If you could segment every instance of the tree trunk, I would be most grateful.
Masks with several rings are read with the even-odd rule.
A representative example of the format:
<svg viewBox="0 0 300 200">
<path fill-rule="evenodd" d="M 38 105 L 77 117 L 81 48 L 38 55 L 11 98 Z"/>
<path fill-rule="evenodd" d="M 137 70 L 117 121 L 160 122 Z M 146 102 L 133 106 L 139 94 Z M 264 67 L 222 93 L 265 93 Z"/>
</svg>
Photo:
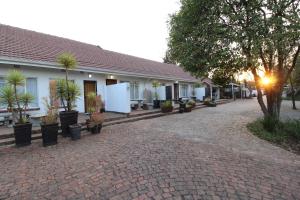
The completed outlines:
<svg viewBox="0 0 300 200">
<path fill-rule="evenodd" d="M 282 93 L 282 89 L 277 89 L 280 87 L 276 86 L 278 87 L 272 87 L 268 89 L 267 89 L 266 93 L 267 101 L 267 114 L 265 114 L 265 117 L 270 117 L 276 120 L 279 120 L 281 105 L 282 99 L 281 97 Z"/>
<path fill-rule="evenodd" d="M 67 100 L 67 109 L 70 113 L 71 109 L 71 103 L 69 89 L 69 84 L 68 80 L 69 82 L 68 77 L 68 71 L 66 68 L 66 83 L 67 97 L 66 102 Z"/>
<path fill-rule="evenodd" d="M 291 93 L 292 101 L 292 109 L 296 110 L 297 108 L 296 109 L 295 96 L 295 92 L 293 82 L 291 77 L 288 79 L 290 79 L 291 91 L 292 89 Z"/>
</svg>

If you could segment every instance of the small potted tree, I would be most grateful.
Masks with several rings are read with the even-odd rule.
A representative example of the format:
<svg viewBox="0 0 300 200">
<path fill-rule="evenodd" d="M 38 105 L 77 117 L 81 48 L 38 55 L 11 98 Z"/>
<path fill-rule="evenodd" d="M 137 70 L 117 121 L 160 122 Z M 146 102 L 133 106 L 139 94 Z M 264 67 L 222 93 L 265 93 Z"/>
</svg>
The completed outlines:
<svg viewBox="0 0 300 200">
<path fill-rule="evenodd" d="M 34 97 L 31 94 L 20 92 L 17 87 L 23 87 L 25 84 L 25 78 L 22 73 L 16 70 L 11 70 L 8 74 L 6 78 L 7 85 L 1 90 L 1 94 L 0 98 L 2 103 L 4 103 L 8 106 L 7 110 L 13 114 L 14 124 L 13 129 L 14 127 L 14 133 L 16 146 L 23 146 L 30 145 L 31 143 L 32 125 L 29 121 L 28 115 L 26 113 L 29 104 L 33 101 Z"/>
<path fill-rule="evenodd" d="M 193 108 L 197 107 L 196 106 L 196 102 L 192 99 L 190 99 L 187 103 L 187 105 L 189 105 Z"/>
<path fill-rule="evenodd" d="M 59 126 L 58 123 L 58 116 L 59 102 L 58 100 L 54 100 L 53 103 L 53 105 L 50 104 L 47 97 L 45 97 L 44 99 L 43 97 L 44 104 L 47 109 L 47 112 L 45 116 L 43 118 L 42 116 L 41 130 L 42 134 L 43 144 L 44 147 L 57 144 L 57 138 Z"/>
<path fill-rule="evenodd" d="M 78 122 L 78 111 L 74 110 L 76 100 L 79 98 L 80 94 L 80 89 L 78 85 L 72 81 L 71 82 L 68 78 L 69 70 L 72 70 L 76 68 L 76 63 L 77 63 L 75 58 L 72 54 L 66 53 L 62 53 L 58 58 L 58 63 L 64 68 L 65 72 L 65 79 L 59 80 L 57 82 L 57 94 L 59 98 L 64 109 L 64 111 L 61 111 L 59 114 L 61 126 L 63 136 L 70 136 L 72 127 L 75 131 L 76 129 L 76 134 L 78 134 L 79 127 Z M 70 126 L 70 125 L 75 125 L 71 127 Z M 75 137 L 78 138 L 78 135 Z"/>
<path fill-rule="evenodd" d="M 160 108 L 160 101 L 158 100 L 159 96 L 157 90 L 157 89 L 160 85 L 161 84 L 157 81 L 153 81 L 152 83 L 152 87 L 153 87 L 155 91 L 154 93 L 153 108 Z"/>
<path fill-rule="evenodd" d="M 102 128 L 102 124 L 104 120 L 104 115 L 102 112 L 103 103 L 100 95 L 96 95 L 96 93 L 95 92 L 91 92 L 87 94 L 88 110 L 90 117 L 87 124 L 88 130 L 90 130 L 93 134 L 100 133 L 100 132 Z"/>
<path fill-rule="evenodd" d="M 206 98 L 205 99 L 203 103 L 205 105 L 209 107 L 216 107 L 217 106 L 216 102 L 211 100 L 212 99 L 208 97 Z"/>
<path fill-rule="evenodd" d="M 162 103 L 161 108 L 161 112 L 164 113 L 172 112 L 173 110 L 172 102 L 170 101 L 166 101 Z"/>
</svg>

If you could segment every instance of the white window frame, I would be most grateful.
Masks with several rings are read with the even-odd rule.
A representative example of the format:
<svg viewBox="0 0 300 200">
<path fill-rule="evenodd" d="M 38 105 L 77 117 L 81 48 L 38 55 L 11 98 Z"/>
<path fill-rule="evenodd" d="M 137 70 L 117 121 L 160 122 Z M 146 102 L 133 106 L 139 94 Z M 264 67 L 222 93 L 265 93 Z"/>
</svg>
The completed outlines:
<svg viewBox="0 0 300 200">
<path fill-rule="evenodd" d="M 130 99 L 133 100 L 138 100 L 140 97 L 139 91 L 140 89 L 139 82 L 135 81 L 131 81 L 133 82 L 130 82 Z M 132 95 L 133 93 L 133 97 Z"/>
<path fill-rule="evenodd" d="M 180 84 L 180 97 L 188 97 L 188 84 Z"/>
<path fill-rule="evenodd" d="M 27 80 L 30 79 L 35 79 L 36 81 L 36 98 L 34 103 L 36 103 L 36 105 L 32 106 L 33 105 L 29 105 L 29 108 L 39 108 L 39 101 L 38 86 L 38 81 L 37 77 L 26 77 L 25 80 L 24 86 L 21 86 L 21 87 L 25 94 L 26 92 L 27 94 Z M 5 82 L 5 77 L 0 77 L 0 79 L 4 80 L 4 84 Z M 6 109 L 6 107 L 2 107 L 2 105 L 0 105 L 0 109 Z"/>
</svg>

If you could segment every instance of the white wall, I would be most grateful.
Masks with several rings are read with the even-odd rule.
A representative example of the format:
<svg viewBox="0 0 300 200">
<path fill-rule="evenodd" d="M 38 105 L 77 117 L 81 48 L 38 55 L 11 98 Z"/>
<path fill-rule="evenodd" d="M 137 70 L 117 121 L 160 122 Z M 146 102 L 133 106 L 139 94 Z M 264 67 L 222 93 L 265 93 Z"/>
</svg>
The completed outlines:
<svg viewBox="0 0 300 200">
<path fill-rule="evenodd" d="M 120 83 L 118 84 L 106 86 L 106 102 L 105 107 L 106 111 L 110 111 L 124 113 L 130 113 L 131 110 L 130 105 L 130 87 L 129 83 Z"/>
<path fill-rule="evenodd" d="M 157 88 L 158 98 L 160 100 L 166 100 L 166 86 L 161 86 Z"/>
<path fill-rule="evenodd" d="M 43 105 L 42 98 L 45 97 L 49 97 L 50 94 L 49 89 L 49 81 L 55 79 L 60 79 L 65 77 L 65 73 L 60 70 L 54 69 L 37 69 L 37 68 L 21 66 L 22 67 L 17 69 L 23 73 L 26 78 L 37 78 L 38 100 L 38 105 L 41 111 L 35 111 L 35 113 L 45 113 L 45 106 Z M 83 84 L 84 80 L 90 80 L 97 81 L 97 92 L 105 97 L 105 91 L 103 86 L 105 86 L 105 76 L 98 74 L 92 74 L 92 78 L 88 78 L 88 73 L 70 72 L 69 77 L 70 80 L 74 80 L 79 85 L 81 92 L 81 96 L 76 102 L 77 107 L 75 108 L 80 112 L 84 112 L 84 86 Z M 12 65 L 8 65 L 0 64 L 0 76 L 5 77 L 8 73 L 9 70 L 15 69 Z"/>
<path fill-rule="evenodd" d="M 65 77 L 65 73 L 63 71 L 56 69 L 46 69 L 26 66 L 22 66 L 18 69 L 28 78 L 37 78 L 38 100 L 39 111 L 35 111 L 35 113 L 45 113 L 45 108 L 42 102 L 42 97 L 49 97 L 49 81 L 52 79 L 60 79 Z M 77 100 L 76 105 L 77 105 L 76 109 L 80 112 L 84 112 L 84 80 L 97 81 L 97 93 L 102 95 L 105 104 L 109 103 L 108 101 L 106 83 L 106 78 L 108 78 L 108 74 L 92 74 L 91 78 L 88 77 L 88 73 L 83 73 L 71 71 L 69 74 L 69 79 L 75 81 L 79 86 L 81 90 L 81 97 Z M 154 89 L 152 86 L 152 82 L 156 79 L 142 78 L 133 77 L 125 76 L 120 76 L 114 75 L 114 79 L 118 79 L 118 82 L 123 81 L 127 81 L 129 82 L 134 81 L 139 83 L 139 93 L 140 99 L 143 99 L 143 92 L 145 88 L 151 91 L 154 96 Z M 164 86 L 159 89 L 161 94 L 159 94 L 162 101 L 166 99 L 165 86 L 172 86 L 172 98 L 174 98 L 174 81 L 162 80 L 157 80 Z M 0 77 L 3 77 L 7 75 L 9 70 L 15 69 L 12 65 L 0 64 Z M 121 96 L 119 94 L 118 98 Z M 129 96 L 130 99 L 130 93 Z"/>
</svg>

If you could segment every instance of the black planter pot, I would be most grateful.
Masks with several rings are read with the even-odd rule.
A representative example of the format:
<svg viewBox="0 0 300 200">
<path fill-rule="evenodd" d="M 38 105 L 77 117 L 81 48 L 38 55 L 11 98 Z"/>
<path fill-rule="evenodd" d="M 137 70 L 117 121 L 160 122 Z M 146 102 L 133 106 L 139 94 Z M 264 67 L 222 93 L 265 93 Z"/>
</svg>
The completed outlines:
<svg viewBox="0 0 300 200">
<path fill-rule="evenodd" d="M 43 144 L 44 147 L 57 144 L 57 140 L 58 130 L 59 128 L 58 123 L 54 123 L 56 124 L 41 124 L 41 130 L 42 134 Z"/>
<path fill-rule="evenodd" d="M 72 140 L 77 140 L 81 138 L 81 125 L 77 124 L 72 124 L 74 125 L 70 125 L 69 128 L 70 133 Z"/>
<path fill-rule="evenodd" d="M 96 125 L 90 129 L 92 134 L 96 134 L 100 133 L 102 128 L 102 124 L 97 124 L 99 125 Z"/>
<path fill-rule="evenodd" d="M 160 108 L 160 100 L 153 100 L 153 108 L 155 109 Z"/>
<path fill-rule="evenodd" d="M 62 136 L 67 137 L 67 136 L 69 137 L 70 136 L 70 132 L 69 127 L 70 125 L 77 124 L 78 122 L 78 111 L 63 111 L 59 113 L 60 120 L 62 132 Z"/>
<path fill-rule="evenodd" d="M 98 133 L 100 133 L 102 129 L 102 124 L 99 124 L 98 127 Z"/>
<path fill-rule="evenodd" d="M 14 130 L 15 143 L 17 147 L 26 146 L 31 144 L 32 125 L 31 123 L 30 123 L 27 123 L 23 124 L 16 124 L 13 126 Z"/>
</svg>

